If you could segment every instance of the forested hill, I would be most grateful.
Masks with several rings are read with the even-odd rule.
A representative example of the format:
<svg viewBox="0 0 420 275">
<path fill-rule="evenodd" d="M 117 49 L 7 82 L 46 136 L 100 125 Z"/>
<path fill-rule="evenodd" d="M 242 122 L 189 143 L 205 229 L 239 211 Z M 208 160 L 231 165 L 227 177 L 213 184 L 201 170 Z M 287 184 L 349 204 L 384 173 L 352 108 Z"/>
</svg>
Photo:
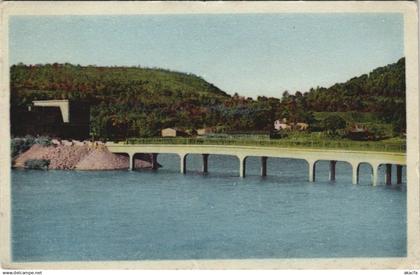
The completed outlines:
<svg viewBox="0 0 420 275">
<path fill-rule="evenodd" d="M 312 89 L 307 93 L 308 107 L 314 111 L 324 111 L 337 112 L 350 111 L 373 112 L 382 112 L 384 108 L 389 108 L 397 103 L 402 106 L 405 102 L 405 59 L 401 58 L 398 62 L 382 67 L 377 68 L 368 74 L 364 74 L 353 78 L 344 83 L 336 84 L 328 88 L 320 88 Z"/>
<path fill-rule="evenodd" d="M 398 62 L 382 67 L 380 67 L 367 74 L 355 77 L 344 83 L 336 84 L 327 89 L 323 88 L 319 88 L 313 89 L 308 93 L 307 97 L 310 110 L 317 111 L 342 112 L 355 111 L 362 112 L 377 113 L 383 116 L 383 120 L 405 123 L 405 93 L 406 89 L 405 78 L 405 59 L 401 58 Z"/>
<path fill-rule="evenodd" d="M 393 124 L 396 131 L 401 132 L 405 131 L 405 93 L 406 89 L 405 78 L 405 58 L 402 58 L 395 63 L 390 64 L 386 66 L 377 68 L 369 73 L 351 79 L 343 83 L 338 83 L 328 88 L 321 87 L 311 88 L 308 92 L 291 94 L 284 92 L 282 98 L 283 116 L 287 116 L 294 120 L 311 119 L 307 112 L 303 112 L 300 110 L 306 110 L 310 112 L 353 112 L 374 114 L 384 123 Z"/>
<path fill-rule="evenodd" d="M 11 67 L 11 116 L 18 116 L 17 111 L 29 104 L 35 99 L 81 99 L 91 103 L 91 130 L 96 136 L 104 138 L 120 138 L 159 135 L 159 130 L 166 127 L 197 128 L 216 125 L 220 131 L 267 131 L 272 129 L 274 120 L 285 117 L 290 121 L 316 124 L 314 112 L 346 113 L 353 112 L 370 114 L 382 123 L 392 125 L 396 134 L 405 132 L 405 58 L 397 62 L 374 70 L 368 74 L 355 77 L 344 83 L 336 84 L 328 88 L 318 87 L 304 93 L 298 92 L 294 94 L 284 92 L 281 99 L 261 96 L 255 100 L 237 95 L 231 96 L 198 76 L 166 70 L 135 67 L 111 67 L 79 66 L 68 64 L 27 65 L 19 64 Z"/>
<path fill-rule="evenodd" d="M 79 99 L 87 101 L 92 104 L 92 129 L 98 136 L 126 136 L 146 136 L 155 135 L 161 127 L 167 127 L 171 126 L 186 127 L 197 126 L 204 123 L 208 107 L 220 104 L 230 97 L 223 91 L 195 75 L 160 69 L 135 67 L 110 67 L 82 66 L 66 64 L 27 65 L 19 64 L 11 66 L 11 103 L 13 116 L 13 111 L 29 104 L 35 99 Z"/>
<path fill-rule="evenodd" d="M 201 96 L 225 97 L 228 95 L 215 86 L 207 82 L 203 79 L 195 75 L 161 69 L 134 67 L 109 67 L 83 66 L 67 64 L 25 65 L 20 64 L 11 66 L 11 86 L 12 90 L 20 90 L 24 89 L 33 90 L 51 91 L 64 96 L 85 98 L 120 93 L 148 94 L 178 97 Z"/>
</svg>

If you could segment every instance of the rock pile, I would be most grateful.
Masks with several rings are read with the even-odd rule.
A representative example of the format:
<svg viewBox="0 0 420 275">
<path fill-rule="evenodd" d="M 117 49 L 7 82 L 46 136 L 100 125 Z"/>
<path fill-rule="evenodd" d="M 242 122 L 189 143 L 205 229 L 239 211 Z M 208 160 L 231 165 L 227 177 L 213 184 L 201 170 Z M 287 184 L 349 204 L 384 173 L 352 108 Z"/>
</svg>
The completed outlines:
<svg viewBox="0 0 420 275">
<path fill-rule="evenodd" d="M 64 143 L 54 144 L 51 146 L 44 146 L 37 144 L 33 145 L 30 149 L 18 156 L 14 161 L 13 167 L 18 168 L 24 168 L 26 160 L 42 159 L 50 161 L 49 169 L 78 170 L 107 170 L 128 169 L 129 165 L 129 160 L 128 156 L 115 154 L 111 153 L 103 144 L 89 143 L 82 143 L 78 144 L 72 143 L 70 144 Z M 151 156 L 148 154 L 138 154 L 134 162 L 134 168 L 151 168 Z"/>
</svg>

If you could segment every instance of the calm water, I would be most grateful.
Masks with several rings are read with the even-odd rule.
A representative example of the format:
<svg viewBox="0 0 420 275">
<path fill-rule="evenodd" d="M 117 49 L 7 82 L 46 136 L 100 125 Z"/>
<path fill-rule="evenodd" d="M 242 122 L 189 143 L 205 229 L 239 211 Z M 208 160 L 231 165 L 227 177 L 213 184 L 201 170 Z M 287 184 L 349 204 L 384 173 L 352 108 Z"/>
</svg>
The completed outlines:
<svg viewBox="0 0 420 275">
<path fill-rule="evenodd" d="M 259 158 L 250 158 L 247 163 L 247 178 L 241 180 L 238 176 L 239 161 L 233 157 L 209 156 L 209 175 L 200 174 L 201 158 L 196 155 L 189 156 L 187 162 L 188 172 L 185 176 L 178 173 L 179 159 L 172 155 L 159 155 L 159 162 L 165 166 L 157 172 L 143 171 L 76 172 L 72 171 L 13 171 L 12 176 L 12 248 L 14 261 L 45 261 L 181 259 L 344 257 L 389 257 L 406 255 L 406 186 L 369 186 L 370 172 L 367 165 L 361 168 L 361 184 L 351 185 L 351 167 L 345 163 L 337 163 L 337 181 L 333 183 L 328 182 L 328 162 L 321 162 L 317 167 L 317 183 L 307 183 L 307 166 L 304 161 L 285 159 L 268 159 L 268 178 L 259 178 Z"/>
</svg>

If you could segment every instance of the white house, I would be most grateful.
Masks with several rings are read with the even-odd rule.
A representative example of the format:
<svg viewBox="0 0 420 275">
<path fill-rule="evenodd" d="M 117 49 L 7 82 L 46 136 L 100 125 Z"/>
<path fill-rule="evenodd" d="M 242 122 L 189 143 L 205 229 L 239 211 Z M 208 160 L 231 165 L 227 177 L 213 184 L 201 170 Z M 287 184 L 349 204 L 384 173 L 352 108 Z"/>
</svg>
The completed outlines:
<svg viewBox="0 0 420 275">
<path fill-rule="evenodd" d="M 294 129 L 300 131 L 304 131 L 308 129 L 309 127 L 310 126 L 306 123 L 300 122 L 293 124 L 289 124 L 287 123 L 287 119 L 283 118 L 282 120 L 276 120 L 274 123 L 274 129 L 278 131 L 281 130 L 290 130 Z"/>
<path fill-rule="evenodd" d="M 274 128 L 277 130 L 291 130 L 291 126 L 284 121 L 284 119 L 282 120 L 276 120 L 274 123 Z"/>
</svg>

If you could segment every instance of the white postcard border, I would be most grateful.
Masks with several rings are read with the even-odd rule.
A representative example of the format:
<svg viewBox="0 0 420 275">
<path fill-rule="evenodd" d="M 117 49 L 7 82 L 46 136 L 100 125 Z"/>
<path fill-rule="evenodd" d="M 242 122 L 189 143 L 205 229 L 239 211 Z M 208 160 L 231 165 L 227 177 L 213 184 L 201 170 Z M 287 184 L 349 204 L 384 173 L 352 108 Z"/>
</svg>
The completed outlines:
<svg viewBox="0 0 420 275">
<path fill-rule="evenodd" d="M 0 254 L 3 268 L 24 269 L 110 269 L 130 268 L 153 269 L 314 269 L 357 269 L 420 268 L 420 231 L 419 218 L 420 214 L 419 191 L 419 122 L 418 39 L 417 6 L 415 2 L 401 1 L 365 1 L 343 1 L 277 2 L 124 2 L 72 2 L 1 2 L 1 45 L 0 68 L 1 72 L 0 115 L 0 124 L 3 128 L 0 132 L 0 163 L 1 167 L 0 178 L 1 219 Z M 152 14 L 247 13 L 383 13 L 404 13 L 404 42 L 406 62 L 407 144 L 407 257 L 395 258 L 365 258 L 279 259 L 185 260 L 145 261 L 67 262 L 13 262 L 11 258 L 11 190 L 10 153 L 9 75 L 8 36 L 8 21 L 10 16 L 21 15 L 114 15 Z M 387 228 L 378 228 L 379 231 Z"/>
</svg>

